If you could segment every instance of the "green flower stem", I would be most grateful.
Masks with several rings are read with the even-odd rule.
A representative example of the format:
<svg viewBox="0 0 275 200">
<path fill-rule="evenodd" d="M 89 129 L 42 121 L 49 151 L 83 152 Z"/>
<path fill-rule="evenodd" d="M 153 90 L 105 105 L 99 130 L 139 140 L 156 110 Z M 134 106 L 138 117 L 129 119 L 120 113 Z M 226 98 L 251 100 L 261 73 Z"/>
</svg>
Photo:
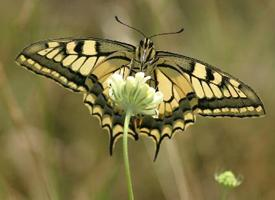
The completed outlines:
<svg viewBox="0 0 275 200">
<path fill-rule="evenodd" d="M 131 110 L 128 109 L 126 113 L 124 124 L 123 137 L 123 153 L 125 169 L 126 177 L 127 181 L 128 191 L 129 200 L 134 200 L 133 190 L 131 178 L 129 162 L 128 151 L 128 129 L 131 116 L 132 113 Z"/>
<path fill-rule="evenodd" d="M 227 200 L 228 195 L 229 191 L 228 188 L 223 188 L 221 196 L 221 200 Z"/>
</svg>

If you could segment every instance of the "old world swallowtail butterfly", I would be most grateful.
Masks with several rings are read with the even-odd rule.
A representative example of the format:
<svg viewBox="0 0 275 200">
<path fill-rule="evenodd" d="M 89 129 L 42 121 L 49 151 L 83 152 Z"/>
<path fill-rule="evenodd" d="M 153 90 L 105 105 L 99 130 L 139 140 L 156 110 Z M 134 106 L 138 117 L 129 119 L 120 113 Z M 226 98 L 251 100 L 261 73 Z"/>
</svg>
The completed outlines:
<svg viewBox="0 0 275 200">
<path fill-rule="evenodd" d="M 195 115 L 218 117 L 257 117 L 265 114 L 264 107 L 261 101 L 254 91 L 248 86 L 234 77 L 202 61 L 185 56 L 169 52 L 155 50 L 151 37 L 146 37 L 136 46 L 116 41 L 89 37 L 80 39 L 74 38 L 57 39 L 41 41 L 30 45 L 21 52 L 16 59 L 17 63 L 36 73 L 47 77 L 54 80 L 63 86 L 74 92 L 78 92 L 84 94 L 84 104 L 88 106 L 91 114 L 99 119 L 102 127 L 108 130 L 110 137 L 110 153 L 112 153 L 114 145 L 119 137 L 123 135 L 123 129 L 124 115 L 122 111 L 114 107 L 108 96 L 108 79 L 111 74 L 116 73 L 121 73 L 125 77 L 135 74 L 136 72 L 143 71 L 152 78 L 149 84 L 164 94 L 164 100 L 158 108 L 159 114 L 159 118 L 153 118 L 149 116 L 142 116 L 132 117 L 129 129 L 129 135 L 136 140 L 142 135 L 148 136 L 154 140 L 156 145 L 156 156 L 162 140 L 166 137 L 170 138 L 178 131 L 184 131 L 187 126 L 195 122 Z"/>
</svg>

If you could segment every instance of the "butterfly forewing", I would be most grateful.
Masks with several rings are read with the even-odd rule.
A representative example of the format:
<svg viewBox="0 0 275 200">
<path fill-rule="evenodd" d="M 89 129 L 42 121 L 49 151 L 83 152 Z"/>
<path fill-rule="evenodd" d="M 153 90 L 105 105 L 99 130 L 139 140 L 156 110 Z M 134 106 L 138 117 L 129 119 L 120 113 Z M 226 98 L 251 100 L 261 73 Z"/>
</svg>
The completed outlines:
<svg viewBox="0 0 275 200">
<path fill-rule="evenodd" d="M 181 72 L 187 79 L 191 85 L 198 99 L 196 110 L 200 115 L 209 116 L 218 116 L 241 117 L 261 116 L 265 113 L 263 105 L 261 101 L 254 91 L 248 86 L 232 76 L 210 65 L 195 59 L 180 55 L 167 52 L 158 52 L 158 56 L 168 62 L 165 63 L 167 68 L 173 68 Z M 180 83 L 178 87 L 182 86 Z"/>
<path fill-rule="evenodd" d="M 110 152 L 112 153 L 113 147 L 118 138 L 123 134 L 123 121 L 124 117 L 121 112 L 117 111 L 108 99 L 108 85 L 107 81 L 109 76 L 114 73 L 129 74 L 129 64 L 135 48 L 131 45 L 115 41 L 102 39 L 90 38 L 85 39 L 62 39 L 48 40 L 35 43 L 27 47 L 20 53 L 16 60 L 19 64 L 36 73 L 50 78 L 56 81 L 65 87 L 76 92 L 84 92 L 84 102 L 89 109 L 91 114 L 95 116 L 100 120 L 102 127 L 107 129 L 110 135 Z M 130 126 L 129 131 L 130 135 L 135 139 L 137 139 L 137 135 L 133 130 L 132 126 Z"/>
<path fill-rule="evenodd" d="M 134 47 L 127 44 L 109 40 L 105 40 L 93 38 L 88 38 L 86 39 L 64 39 L 48 40 L 35 43 L 29 46 L 23 50 L 16 60 L 19 64 L 29 69 L 38 74 L 46 76 L 56 81 L 65 87 L 77 92 L 81 91 L 85 91 L 89 90 L 85 86 L 86 77 L 90 74 L 94 67 L 112 53 L 119 51 L 133 51 Z"/>
</svg>

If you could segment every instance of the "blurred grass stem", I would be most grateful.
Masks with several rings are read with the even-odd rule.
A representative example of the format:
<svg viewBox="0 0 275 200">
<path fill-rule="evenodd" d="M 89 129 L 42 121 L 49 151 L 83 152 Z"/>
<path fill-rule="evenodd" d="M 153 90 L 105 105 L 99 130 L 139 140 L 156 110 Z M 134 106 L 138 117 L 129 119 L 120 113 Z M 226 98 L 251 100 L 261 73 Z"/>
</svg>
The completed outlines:
<svg viewBox="0 0 275 200">
<path fill-rule="evenodd" d="M 128 147 L 128 129 L 132 111 L 128 109 L 126 112 L 124 123 L 123 136 L 123 153 L 125 169 L 126 176 L 127 182 L 128 194 L 129 200 L 134 200 L 133 190 L 131 178 L 130 168 L 129 164 Z"/>
<path fill-rule="evenodd" d="M 0 89 L 2 89 L 2 95 L 1 95 L 5 103 L 12 122 L 18 131 L 15 132 L 20 133 L 22 133 L 26 140 L 30 148 L 30 153 L 33 159 L 38 171 L 38 176 L 40 176 L 42 183 L 44 186 L 45 192 L 49 200 L 53 199 L 50 190 L 47 179 L 43 173 L 43 169 L 42 171 L 39 161 L 39 158 L 33 146 L 32 142 L 27 133 L 27 129 L 30 125 L 26 122 L 23 112 L 18 103 L 10 86 L 3 66 L 1 60 L 0 63 Z"/>
<path fill-rule="evenodd" d="M 177 145 L 178 144 L 174 142 L 176 141 L 171 140 L 170 142 L 165 145 L 167 151 L 169 163 L 172 169 L 173 175 L 174 173 L 174 177 L 176 184 L 177 190 L 179 194 L 180 199 L 183 200 L 188 199 L 192 199 L 188 187 L 188 181 L 186 175 L 185 168 L 182 164 L 181 159 Z"/>
</svg>

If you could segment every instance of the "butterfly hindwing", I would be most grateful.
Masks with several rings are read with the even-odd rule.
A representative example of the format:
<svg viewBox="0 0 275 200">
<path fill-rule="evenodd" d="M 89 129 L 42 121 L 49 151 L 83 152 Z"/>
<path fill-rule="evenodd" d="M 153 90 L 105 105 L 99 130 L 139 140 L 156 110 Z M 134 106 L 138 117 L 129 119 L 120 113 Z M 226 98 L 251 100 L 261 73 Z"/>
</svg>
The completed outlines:
<svg viewBox="0 0 275 200">
<path fill-rule="evenodd" d="M 261 101 L 254 91 L 248 86 L 232 76 L 210 65 L 195 59 L 180 55 L 167 52 L 160 52 L 158 52 L 158 57 L 165 59 L 169 64 L 167 66 L 178 70 L 187 78 L 198 98 L 198 103 L 195 110 L 201 115 L 206 116 L 218 116 L 241 117 L 261 116 L 265 113 L 263 105 Z"/>
<path fill-rule="evenodd" d="M 131 60 L 130 57 L 133 55 L 129 52 L 121 51 L 112 54 L 109 56 L 97 66 L 95 68 L 92 73 L 87 79 L 85 83 L 86 87 L 89 89 L 84 96 L 84 103 L 88 108 L 91 114 L 97 117 L 102 127 L 107 130 L 109 134 L 110 144 L 110 151 L 111 155 L 118 138 L 123 135 L 124 114 L 122 110 L 118 109 L 110 99 L 109 96 L 109 89 L 108 78 L 114 73 L 118 73 L 124 76 L 128 76 L 130 71 L 128 66 Z M 133 123 L 130 123 L 129 128 L 129 136 L 133 139 L 138 140 L 138 135 L 134 126 Z"/>
<path fill-rule="evenodd" d="M 42 41 L 32 44 L 23 50 L 15 60 L 21 65 L 36 73 L 50 78 L 56 81 L 65 87 L 77 92 L 89 90 L 85 86 L 86 77 L 90 74 L 94 67 L 112 53 L 119 51 L 133 51 L 134 47 L 127 44 L 114 41 L 94 38 L 89 38 L 85 39 L 58 39 Z"/>
<path fill-rule="evenodd" d="M 157 90 L 163 93 L 163 102 L 159 105 L 158 110 L 159 111 L 158 118 L 154 118 L 150 116 L 145 116 L 139 121 L 139 125 L 137 127 L 137 132 L 142 135 L 145 135 L 151 138 L 155 142 L 156 146 L 155 159 L 156 159 L 162 141 L 165 137 L 172 138 L 176 132 L 183 132 L 187 127 L 195 122 L 195 116 L 193 112 L 194 108 L 197 104 L 196 96 L 191 85 L 183 74 L 179 71 L 174 68 L 168 67 L 169 65 L 167 61 L 160 58 L 157 62 L 154 72 L 151 74 L 152 78 L 151 86 L 155 85 Z M 174 63 L 170 63 L 171 65 Z"/>
</svg>

